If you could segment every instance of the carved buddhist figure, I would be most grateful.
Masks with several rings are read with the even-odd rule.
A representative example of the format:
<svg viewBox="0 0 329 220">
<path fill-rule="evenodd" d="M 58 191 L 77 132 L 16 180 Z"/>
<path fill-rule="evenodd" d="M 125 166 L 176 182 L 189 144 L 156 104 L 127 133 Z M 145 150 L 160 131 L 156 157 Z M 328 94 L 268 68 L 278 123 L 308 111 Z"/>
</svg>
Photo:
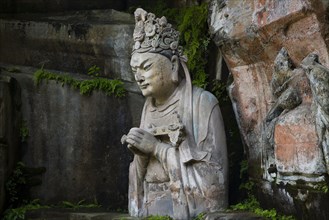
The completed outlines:
<svg viewBox="0 0 329 220">
<path fill-rule="evenodd" d="M 129 177 L 129 211 L 132 216 L 168 215 L 176 219 L 190 219 L 202 212 L 210 212 L 225 209 L 228 204 L 227 175 L 228 170 L 225 134 L 222 118 L 217 99 L 210 93 L 202 89 L 192 86 L 185 58 L 182 53 L 182 48 L 178 46 L 179 34 L 167 21 L 165 17 L 157 18 L 152 13 L 148 13 L 142 9 L 136 9 L 135 14 L 136 24 L 133 37 L 135 42 L 130 63 L 138 85 L 146 99 L 141 118 L 140 128 L 132 128 L 129 133 L 122 138 L 123 143 L 127 143 L 129 148 L 134 154 L 134 159 L 130 166 Z"/>
</svg>

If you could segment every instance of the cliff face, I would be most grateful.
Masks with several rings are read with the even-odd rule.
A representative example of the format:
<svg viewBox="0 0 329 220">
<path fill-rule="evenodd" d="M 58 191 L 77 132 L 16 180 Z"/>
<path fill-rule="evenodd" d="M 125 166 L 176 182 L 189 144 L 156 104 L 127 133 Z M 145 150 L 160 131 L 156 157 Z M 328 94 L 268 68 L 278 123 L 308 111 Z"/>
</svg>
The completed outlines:
<svg viewBox="0 0 329 220">
<path fill-rule="evenodd" d="M 3 158 L 17 161 L 21 160 L 29 167 L 46 167 L 46 172 L 40 176 L 42 184 L 31 189 L 32 198 L 38 198 L 47 203 L 55 204 L 61 201 L 77 202 L 83 200 L 87 202 L 99 202 L 103 207 L 115 209 L 127 207 L 128 169 L 132 154 L 120 142 L 121 136 L 127 133 L 132 126 L 138 126 L 143 103 L 143 99 L 134 82 L 129 63 L 134 23 L 132 15 L 111 10 L 71 12 L 51 15 L 32 14 L 1 15 L 0 26 L 1 31 L 0 38 L 1 47 L 0 52 L 1 76 L 15 79 L 16 84 L 21 88 L 21 103 L 19 111 L 29 133 L 25 142 L 21 144 L 21 150 L 16 154 L 19 158 L 4 153 L 9 149 L 1 136 L 0 153 L 1 204 L 3 195 L 4 173 L 9 174 L 12 169 L 5 164 Z M 89 95 L 81 95 L 78 90 L 67 85 L 50 80 L 43 80 L 39 85 L 35 85 L 33 73 L 42 67 L 63 76 L 63 72 L 76 80 L 94 79 L 87 75 L 88 69 L 94 65 L 99 66 L 101 78 L 122 79 L 127 90 L 126 96 L 122 98 L 107 95 L 103 92 L 95 90 Z M 6 120 L 5 128 L 1 127 L 0 134 L 13 126 L 14 121 L 10 119 L 11 110 L 2 111 L 3 99 L 0 95 L 0 120 Z M 6 92 L 6 83 L 1 81 L 1 94 Z M 9 140 L 17 140 L 19 145 L 20 137 L 13 137 Z M 19 131 L 19 125 L 12 130 Z M 8 97 L 14 97 L 14 94 L 7 94 Z"/>
<path fill-rule="evenodd" d="M 327 188 L 326 177 L 329 172 L 328 167 L 328 151 L 327 134 L 328 116 L 325 109 L 328 86 L 329 61 L 328 48 L 328 19 L 326 14 L 328 5 L 327 1 L 313 0 L 303 1 L 299 0 L 285 1 L 260 0 L 254 1 L 233 1 L 217 0 L 210 3 L 209 23 L 215 42 L 220 49 L 232 75 L 234 80 L 229 89 L 236 116 L 244 142 L 249 162 L 249 176 L 260 186 L 257 192 L 264 206 L 275 206 L 286 213 L 306 217 L 314 216 L 319 219 L 329 216 L 325 207 L 328 203 L 328 195 L 324 192 Z"/>
</svg>

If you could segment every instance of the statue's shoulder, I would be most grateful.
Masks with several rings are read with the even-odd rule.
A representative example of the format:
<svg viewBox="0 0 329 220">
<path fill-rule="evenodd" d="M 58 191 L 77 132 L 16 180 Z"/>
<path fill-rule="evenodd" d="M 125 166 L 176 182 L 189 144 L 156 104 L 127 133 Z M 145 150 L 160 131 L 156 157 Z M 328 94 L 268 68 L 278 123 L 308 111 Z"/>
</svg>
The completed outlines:
<svg viewBox="0 0 329 220">
<path fill-rule="evenodd" d="M 198 87 L 194 86 L 193 87 L 193 100 L 196 101 L 202 105 L 208 107 L 212 107 L 217 104 L 218 104 L 218 101 L 216 97 L 210 92 Z"/>
</svg>

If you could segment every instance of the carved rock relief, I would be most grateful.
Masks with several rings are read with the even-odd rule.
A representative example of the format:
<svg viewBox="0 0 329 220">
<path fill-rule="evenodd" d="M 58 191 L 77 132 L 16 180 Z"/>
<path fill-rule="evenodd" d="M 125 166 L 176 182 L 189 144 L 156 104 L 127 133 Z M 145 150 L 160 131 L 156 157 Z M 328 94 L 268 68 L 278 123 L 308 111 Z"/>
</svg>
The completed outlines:
<svg viewBox="0 0 329 220">
<path fill-rule="evenodd" d="M 313 53 L 309 54 L 301 63 L 298 67 L 294 67 L 286 49 L 282 48 L 275 59 L 271 83 L 270 84 L 274 101 L 263 122 L 263 131 L 261 135 L 262 143 L 262 166 L 268 172 L 263 172 L 263 178 L 268 180 L 293 181 L 300 179 L 311 182 L 319 182 L 324 181 L 324 173 L 329 171 L 328 163 L 329 161 L 328 148 L 329 133 L 327 127 L 329 124 L 328 116 L 329 110 L 329 81 L 328 69 L 319 63 L 318 56 Z"/>
</svg>

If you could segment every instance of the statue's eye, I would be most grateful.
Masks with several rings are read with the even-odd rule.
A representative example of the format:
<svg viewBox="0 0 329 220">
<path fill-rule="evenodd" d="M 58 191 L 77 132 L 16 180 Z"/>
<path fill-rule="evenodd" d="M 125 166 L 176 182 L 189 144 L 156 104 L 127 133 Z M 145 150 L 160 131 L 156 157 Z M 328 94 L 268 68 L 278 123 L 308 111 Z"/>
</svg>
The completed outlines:
<svg viewBox="0 0 329 220">
<path fill-rule="evenodd" d="M 152 64 L 151 62 L 150 64 L 146 64 L 144 67 L 145 71 L 147 71 L 151 68 Z"/>
<path fill-rule="evenodd" d="M 132 68 L 132 72 L 135 74 L 137 71 L 137 69 L 136 68 Z"/>
</svg>

